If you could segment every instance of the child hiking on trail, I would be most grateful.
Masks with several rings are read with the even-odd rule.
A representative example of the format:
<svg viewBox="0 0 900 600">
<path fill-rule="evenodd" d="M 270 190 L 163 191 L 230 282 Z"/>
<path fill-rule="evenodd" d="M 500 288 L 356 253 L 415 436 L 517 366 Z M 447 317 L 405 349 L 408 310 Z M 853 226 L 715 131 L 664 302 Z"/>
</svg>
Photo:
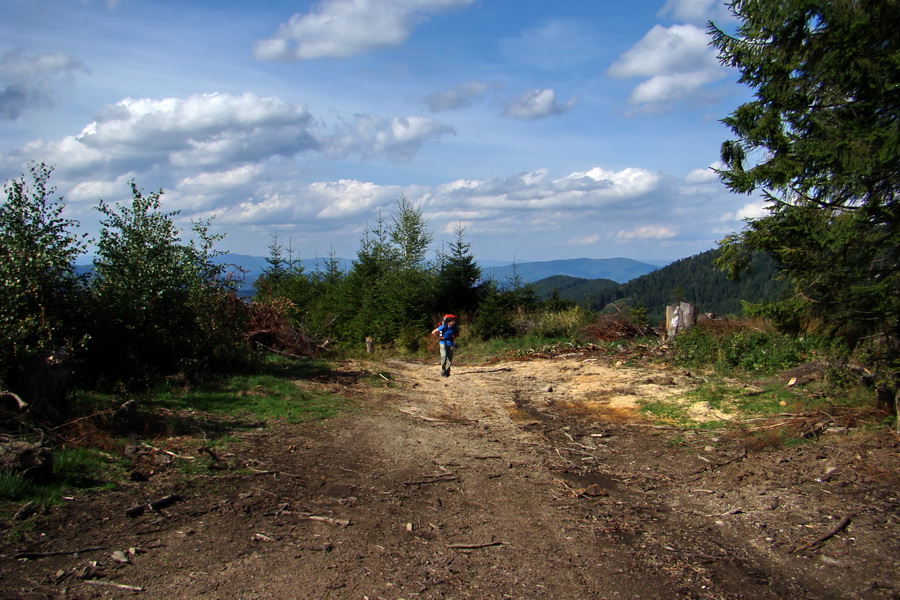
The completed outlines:
<svg viewBox="0 0 900 600">
<path fill-rule="evenodd" d="M 442 323 L 432 331 L 432 335 L 438 335 L 439 339 L 441 362 L 441 377 L 449 377 L 453 358 L 454 348 L 454 339 L 459 333 L 459 328 L 457 324 L 456 316 L 451 314 L 445 314 Z"/>
</svg>

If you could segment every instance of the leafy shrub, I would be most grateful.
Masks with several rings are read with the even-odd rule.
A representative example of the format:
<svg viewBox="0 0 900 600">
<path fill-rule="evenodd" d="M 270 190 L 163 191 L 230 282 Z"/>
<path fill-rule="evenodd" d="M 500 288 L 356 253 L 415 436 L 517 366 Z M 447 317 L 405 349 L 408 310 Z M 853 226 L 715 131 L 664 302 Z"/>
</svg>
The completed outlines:
<svg viewBox="0 0 900 600">
<path fill-rule="evenodd" d="M 0 384 L 15 391 L 43 411 L 60 415 L 67 411 L 65 385 L 47 385 L 48 381 L 62 381 L 59 373 L 54 373 L 62 356 L 69 356 L 84 343 L 83 312 L 85 304 L 84 283 L 73 271 L 74 260 L 85 250 L 83 237 L 70 232 L 78 223 L 64 218 L 62 198 L 54 198 L 55 190 L 49 186 L 50 167 L 44 164 L 31 164 L 31 182 L 23 176 L 4 185 L 6 199 L 0 207 L 0 306 Z"/>
<path fill-rule="evenodd" d="M 799 335 L 807 328 L 808 321 L 805 309 L 805 302 L 800 298 L 796 296 L 776 302 L 756 303 L 742 302 L 744 314 L 750 317 L 758 317 L 770 321 L 780 331 L 790 334 Z"/>
<path fill-rule="evenodd" d="M 727 367 L 733 367 L 749 372 L 773 372 L 789 368 L 798 364 L 802 361 L 804 353 L 804 344 L 799 339 L 772 332 L 740 332 L 725 340 L 720 352 L 720 365 Z"/>
<path fill-rule="evenodd" d="M 92 287 L 95 304 L 90 358 L 93 375 L 99 379 L 147 384 L 160 375 L 183 372 L 189 375 L 240 359 L 245 348 L 243 338 L 244 308 L 220 277 L 224 267 L 212 264 L 213 244 L 220 237 L 208 235 L 208 223 L 193 223 L 193 232 L 201 245 L 183 243 L 173 220 L 176 213 L 160 212 L 162 191 L 143 195 L 131 181 L 133 199 L 130 205 L 111 206 L 101 201 L 98 209 L 104 216 L 94 267 L 96 274 Z"/>
<path fill-rule="evenodd" d="M 789 336 L 769 330 L 739 330 L 716 335 L 716 331 L 701 327 L 694 327 L 676 338 L 673 343 L 676 358 L 680 363 L 690 366 L 711 366 L 719 370 L 739 370 L 751 373 L 771 373 L 790 368 L 804 362 L 815 349 L 815 343 L 808 339 Z"/>
<path fill-rule="evenodd" d="M 675 338 L 672 343 L 675 359 L 680 363 L 686 366 L 700 367 L 711 366 L 718 362 L 719 337 L 714 335 L 711 331 L 700 327 L 694 327 Z"/>
<path fill-rule="evenodd" d="M 47 482 L 35 482 L 17 474 L 0 471 L 0 499 L 19 501 L 30 499 L 46 504 L 58 503 L 64 495 L 87 490 L 112 489 L 123 477 L 122 461 L 114 460 L 97 449 L 85 448 L 57 449 L 54 453 L 53 476 Z"/>
</svg>

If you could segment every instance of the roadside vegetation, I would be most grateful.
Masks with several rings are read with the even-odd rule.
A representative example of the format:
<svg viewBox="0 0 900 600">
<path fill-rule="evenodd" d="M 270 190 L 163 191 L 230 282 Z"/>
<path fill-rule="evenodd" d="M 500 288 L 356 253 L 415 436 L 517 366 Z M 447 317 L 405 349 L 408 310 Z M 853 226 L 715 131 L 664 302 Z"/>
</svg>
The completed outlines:
<svg viewBox="0 0 900 600">
<path fill-rule="evenodd" d="M 52 166 L 32 163 L 29 174 L 6 183 L 0 218 L 0 411 L 3 442 L 21 441 L 53 450 L 52 470 L 0 468 L 0 497 L 7 512 L 27 513 L 69 495 L 108 487 L 125 476 L 129 454 L 176 437 L 192 437 L 196 455 L 190 461 L 172 452 L 187 474 L 216 467 L 220 450 L 237 431 L 325 418 L 352 408 L 328 362 L 351 356 L 373 367 L 354 376 L 373 385 L 389 385 L 376 361 L 393 355 L 422 360 L 435 352 L 428 333 L 447 311 L 460 316 L 466 360 L 483 362 L 585 351 L 618 356 L 622 362 L 661 361 L 697 373 L 701 383 L 680 402 L 645 404 L 646 417 L 678 427 L 713 427 L 750 436 L 762 444 L 813 439 L 826 428 L 861 423 L 879 426 L 895 424 L 900 351 L 900 240 L 898 236 L 897 75 L 890 3 L 808 3 L 790 2 L 734 5 L 741 25 L 736 36 L 710 28 L 722 62 L 737 68 L 758 97 L 724 120 L 736 138 L 723 144 L 721 179 L 737 193 L 760 193 L 768 201 L 769 213 L 723 241 L 714 262 L 735 277 L 762 261 L 780 270 L 779 301 L 744 306 L 666 341 L 658 319 L 666 303 L 690 300 L 676 282 L 659 275 L 629 285 L 634 294 L 650 285 L 658 300 L 651 306 L 631 304 L 620 294 L 596 304 L 572 302 L 553 292 L 542 299 L 516 276 L 505 282 L 484 279 L 461 224 L 432 260 L 427 253 L 436 243 L 420 208 L 401 196 L 391 216 L 378 215 L 364 233 L 350 270 L 342 271 L 333 255 L 315 273 L 304 272 L 298 251 L 272 235 L 266 267 L 249 302 L 237 298 L 240 271 L 216 263 L 218 236 L 210 234 L 210 222 L 194 222 L 186 233 L 174 225 L 177 214 L 161 211 L 162 191 L 146 193 L 131 181 L 132 202 L 117 206 L 98 200 L 102 228 L 96 241 L 80 233 L 51 184 Z M 687 408 L 702 403 L 715 418 L 698 421 Z M 74 267 L 90 248 L 95 254 L 89 273 Z M 842 49 L 868 48 L 864 64 Z"/>
</svg>

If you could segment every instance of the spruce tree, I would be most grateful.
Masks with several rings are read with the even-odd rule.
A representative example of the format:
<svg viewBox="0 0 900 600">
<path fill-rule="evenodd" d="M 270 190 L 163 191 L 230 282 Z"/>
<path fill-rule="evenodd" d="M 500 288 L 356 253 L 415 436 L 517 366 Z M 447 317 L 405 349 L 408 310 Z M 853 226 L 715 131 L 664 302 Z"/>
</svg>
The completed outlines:
<svg viewBox="0 0 900 600">
<path fill-rule="evenodd" d="M 710 30 L 722 63 L 740 70 L 740 81 L 754 89 L 755 99 L 744 104 L 723 120 L 736 137 L 723 143 L 721 179 L 733 191 L 746 194 L 759 193 L 767 200 L 768 215 L 750 222 L 745 230 L 722 241 L 723 256 L 719 264 L 734 274 L 746 265 L 753 250 L 770 252 L 796 287 L 792 307 L 802 307 L 808 322 L 822 322 L 828 331 L 853 346 L 866 339 L 881 342 L 874 346 L 896 358 L 900 311 L 900 210 L 896 201 L 900 184 L 900 50 L 897 25 L 900 21 L 900 4 L 895 0 L 740 0 L 729 5 L 740 24 L 734 36 L 711 24 Z"/>
<path fill-rule="evenodd" d="M 437 290 L 437 302 L 439 310 L 464 312 L 473 311 L 477 308 L 479 297 L 479 283 L 481 279 L 481 270 L 470 250 L 471 244 L 464 240 L 465 227 L 460 224 L 454 230 L 454 240 L 450 243 L 449 251 L 439 253 L 439 261 Z"/>
</svg>

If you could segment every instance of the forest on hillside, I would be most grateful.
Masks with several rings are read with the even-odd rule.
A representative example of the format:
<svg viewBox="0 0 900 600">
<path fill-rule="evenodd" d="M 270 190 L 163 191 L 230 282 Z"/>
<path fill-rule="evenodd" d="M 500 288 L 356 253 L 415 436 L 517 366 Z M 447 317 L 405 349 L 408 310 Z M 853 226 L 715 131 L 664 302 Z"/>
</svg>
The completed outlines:
<svg viewBox="0 0 900 600">
<path fill-rule="evenodd" d="M 653 272 L 622 284 L 606 279 L 583 279 L 561 276 L 551 277 L 532 284 L 539 299 L 548 299 L 556 293 L 559 297 L 594 311 L 608 310 L 611 304 L 628 307 L 645 307 L 651 324 L 661 320 L 665 313 L 665 307 L 677 301 L 693 302 L 699 312 L 721 315 L 742 315 L 744 302 L 756 303 L 780 300 L 790 289 L 789 282 L 780 276 L 777 263 L 767 254 L 756 253 L 751 260 L 750 267 L 736 280 L 731 280 L 714 264 L 721 251 L 716 249 L 679 260 Z"/>
</svg>

